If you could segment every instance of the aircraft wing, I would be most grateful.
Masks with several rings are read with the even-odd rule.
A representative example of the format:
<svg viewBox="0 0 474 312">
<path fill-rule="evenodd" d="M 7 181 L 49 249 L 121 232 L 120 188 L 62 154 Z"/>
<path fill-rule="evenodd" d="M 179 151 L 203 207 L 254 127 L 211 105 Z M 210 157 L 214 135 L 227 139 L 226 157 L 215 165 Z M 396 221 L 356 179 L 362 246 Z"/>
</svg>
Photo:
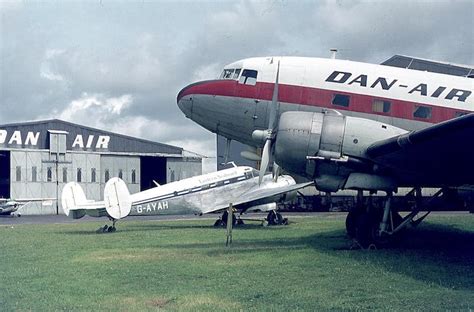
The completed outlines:
<svg viewBox="0 0 474 312">
<path fill-rule="evenodd" d="M 252 188 L 249 190 L 240 194 L 235 194 L 235 201 L 232 203 L 234 207 L 239 205 L 253 202 L 257 202 L 259 200 L 299 190 L 310 185 L 314 184 L 314 182 L 309 182 L 296 184 L 271 187 L 265 189 L 257 188 Z M 208 210 L 202 212 L 204 213 L 209 213 L 219 211 L 227 208 L 230 203 L 218 203 Z"/>
<path fill-rule="evenodd" d="M 435 186 L 454 186 L 464 184 L 474 184 L 474 114 L 470 114 L 431 126 L 422 130 L 414 131 L 388 139 L 377 142 L 368 147 L 366 154 L 372 160 L 383 170 L 396 177 L 401 184 L 405 183 Z"/>
</svg>

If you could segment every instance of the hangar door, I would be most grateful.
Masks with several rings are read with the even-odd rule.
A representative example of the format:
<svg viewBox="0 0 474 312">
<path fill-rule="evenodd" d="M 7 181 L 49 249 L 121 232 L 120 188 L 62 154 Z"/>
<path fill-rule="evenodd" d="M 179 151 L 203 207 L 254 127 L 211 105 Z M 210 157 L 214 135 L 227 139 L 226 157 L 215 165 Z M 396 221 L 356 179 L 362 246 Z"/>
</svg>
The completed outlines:
<svg viewBox="0 0 474 312">
<path fill-rule="evenodd" d="M 157 186 L 152 182 L 155 181 L 161 185 L 166 183 L 166 158 L 162 157 L 144 156 L 140 158 L 140 187 L 141 191 L 146 190 Z"/>
<path fill-rule="evenodd" d="M 10 152 L 8 151 L 0 151 L 0 198 L 10 198 Z"/>
</svg>

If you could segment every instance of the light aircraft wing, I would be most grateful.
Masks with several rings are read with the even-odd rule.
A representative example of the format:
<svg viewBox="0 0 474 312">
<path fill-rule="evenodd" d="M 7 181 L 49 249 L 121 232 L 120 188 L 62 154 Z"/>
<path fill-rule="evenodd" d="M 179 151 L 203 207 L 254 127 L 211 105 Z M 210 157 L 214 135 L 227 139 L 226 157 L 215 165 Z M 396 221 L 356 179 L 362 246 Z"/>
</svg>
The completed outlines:
<svg viewBox="0 0 474 312">
<path fill-rule="evenodd" d="M 259 200 L 299 190 L 315 183 L 311 181 L 311 182 L 302 183 L 282 186 L 280 185 L 264 189 L 258 188 L 252 188 L 245 192 L 240 194 L 236 194 L 235 199 L 232 203 L 234 207 L 239 205 L 253 202 L 257 202 Z M 210 207 L 211 208 L 203 213 L 209 213 L 219 211 L 225 209 L 229 206 L 229 203 L 223 203 Z"/>
<path fill-rule="evenodd" d="M 449 185 L 474 184 L 474 113 L 431 126 L 422 130 L 414 131 L 374 143 L 366 151 L 368 157 L 381 167 L 400 180 L 416 184 Z"/>
</svg>

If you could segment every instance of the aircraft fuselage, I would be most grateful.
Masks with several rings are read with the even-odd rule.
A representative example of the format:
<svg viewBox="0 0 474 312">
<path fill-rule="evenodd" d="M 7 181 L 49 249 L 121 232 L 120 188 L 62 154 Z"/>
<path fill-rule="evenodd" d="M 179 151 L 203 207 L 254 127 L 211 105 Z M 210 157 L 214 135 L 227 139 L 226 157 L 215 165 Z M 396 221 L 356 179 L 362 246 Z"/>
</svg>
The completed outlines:
<svg viewBox="0 0 474 312">
<path fill-rule="evenodd" d="M 186 116 L 210 131 L 252 146 L 261 146 L 262 144 L 252 139 L 252 132 L 257 129 L 266 129 L 268 125 L 269 104 L 271 104 L 276 72 L 276 63 L 280 61 L 279 95 L 278 100 L 280 104 L 279 113 L 290 111 L 299 111 L 320 112 L 324 110 L 336 110 L 345 115 L 370 119 L 408 130 L 415 130 L 474 111 L 473 79 L 435 73 L 341 60 L 295 57 L 261 57 L 242 60 L 225 66 L 221 79 L 198 82 L 181 89 L 177 98 L 178 105 Z"/>
</svg>

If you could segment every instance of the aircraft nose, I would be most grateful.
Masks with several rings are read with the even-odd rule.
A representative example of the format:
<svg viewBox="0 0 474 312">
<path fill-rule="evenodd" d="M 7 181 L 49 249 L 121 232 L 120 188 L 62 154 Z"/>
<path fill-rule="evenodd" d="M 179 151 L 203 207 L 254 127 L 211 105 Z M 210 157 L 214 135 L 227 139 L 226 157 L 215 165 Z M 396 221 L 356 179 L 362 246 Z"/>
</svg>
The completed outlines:
<svg viewBox="0 0 474 312">
<path fill-rule="evenodd" d="M 191 97 L 185 95 L 190 95 L 191 93 L 192 85 L 189 85 L 185 87 L 178 93 L 177 98 L 177 104 L 179 108 L 185 115 L 186 116 L 191 116 L 193 102 Z"/>
</svg>

